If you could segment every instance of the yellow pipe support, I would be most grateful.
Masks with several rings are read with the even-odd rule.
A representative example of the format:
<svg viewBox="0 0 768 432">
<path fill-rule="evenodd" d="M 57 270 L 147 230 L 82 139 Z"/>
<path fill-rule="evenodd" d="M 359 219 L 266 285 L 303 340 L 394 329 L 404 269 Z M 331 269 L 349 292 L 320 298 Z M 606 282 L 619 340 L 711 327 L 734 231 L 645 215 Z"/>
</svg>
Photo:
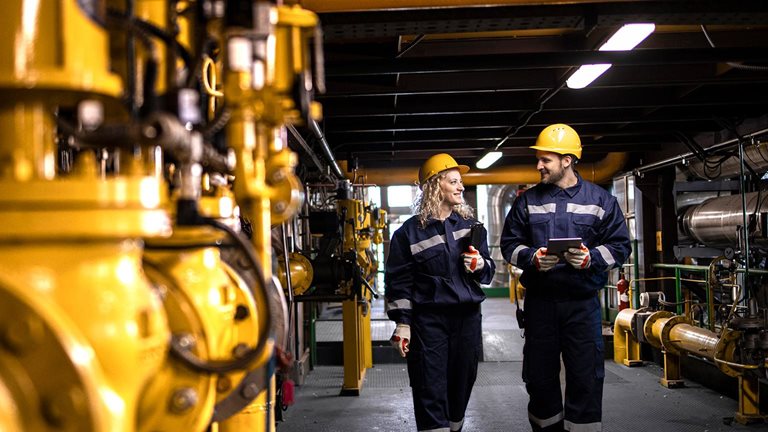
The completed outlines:
<svg viewBox="0 0 768 432">
<path fill-rule="evenodd" d="M 495 184 L 532 184 L 540 182 L 540 175 L 535 166 L 535 162 L 531 154 L 531 164 L 502 166 L 493 169 L 483 170 L 474 169 L 463 176 L 464 185 Z M 610 152 L 602 160 L 591 163 L 579 163 L 576 168 L 583 179 L 599 184 L 607 182 L 623 167 L 627 160 L 627 154 L 622 152 Z M 365 176 L 365 182 L 381 186 L 402 185 L 411 185 L 417 183 L 417 168 L 408 168 L 389 167 L 374 169 L 361 169 L 357 177 Z M 338 161 L 340 167 L 350 180 L 354 180 L 352 173 L 347 171 L 347 161 Z"/>
<path fill-rule="evenodd" d="M 614 361 L 629 367 L 642 365 L 642 361 L 640 358 L 640 345 L 637 339 L 634 335 L 632 325 L 637 311 L 632 309 L 624 309 L 618 313 L 615 320 L 614 331 Z"/>
</svg>

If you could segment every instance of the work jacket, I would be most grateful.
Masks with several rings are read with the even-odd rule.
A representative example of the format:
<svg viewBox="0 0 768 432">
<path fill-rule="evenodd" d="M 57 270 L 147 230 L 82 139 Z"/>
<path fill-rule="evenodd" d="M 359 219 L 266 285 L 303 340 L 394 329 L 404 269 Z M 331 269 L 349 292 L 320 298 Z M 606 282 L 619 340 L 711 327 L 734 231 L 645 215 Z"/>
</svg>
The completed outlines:
<svg viewBox="0 0 768 432">
<path fill-rule="evenodd" d="M 495 265 L 489 254 L 487 240 L 487 231 L 483 228 L 482 242 L 477 248 L 484 262 L 483 268 L 473 273 L 466 273 L 461 254 L 469 251 L 471 227 L 479 222 L 473 219 L 464 219 L 454 212 L 443 221 L 431 218 L 423 229 L 417 216 L 408 219 L 394 234 L 391 240 L 385 275 L 385 293 L 388 317 L 398 323 L 409 324 L 413 306 L 444 306 L 462 304 L 480 303 L 486 298 L 479 284 L 490 282 L 495 270 Z"/>
<path fill-rule="evenodd" d="M 516 199 L 506 218 L 500 241 L 502 255 L 507 262 L 523 270 L 520 282 L 526 289 L 526 296 L 548 297 L 555 299 L 581 298 L 593 295 L 607 283 L 607 270 L 622 265 L 630 254 L 631 246 L 624 216 L 615 198 L 604 189 L 583 179 L 577 174 L 578 184 L 566 189 L 550 184 L 540 184 L 526 191 Z M 562 259 L 548 272 L 538 271 L 532 259 L 539 247 L 545 247 L 550 238 L 570 238 L 579 237 L 589 250 L 591 263 L 587 269 L 576 269 Z"/>
</svg>

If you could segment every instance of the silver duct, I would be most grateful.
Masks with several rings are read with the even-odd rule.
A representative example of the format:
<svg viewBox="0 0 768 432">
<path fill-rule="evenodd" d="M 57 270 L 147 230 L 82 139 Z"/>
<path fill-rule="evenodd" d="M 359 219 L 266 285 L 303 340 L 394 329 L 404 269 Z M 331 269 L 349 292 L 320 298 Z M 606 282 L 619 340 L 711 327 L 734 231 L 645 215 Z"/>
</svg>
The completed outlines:
<svg viewBox="0 0 768 432">
<path fill-rule="evenodd" d="M 680 218 L 680 227 L 684 234 L 707 246 L 718 247 L 739 246 L 739 227 L 743 225 L 743 217 L 741 195 L 728 196 L 711 199 L 699 205 L 687 208 Z M 763 246 L 768 246 L 768 239 L 765 238 L 767 233 L 763 232 L 761 220 L 766 217 L 768 192 L 753 192 L 746 194 L 746 209 L 749 214 L 748 220 L 754 219 L 754 239 L 750 236 L 750 245 Z"/>
<path fill-rule="evenodd" d="M 496 262 L 496 271 L 492 280 L 490 286 L 495 287 L 508 286 L 509 282 L 509 275 L 506 263 L 501 253 L 499 244 L 505 218 L 516 196 L 517 185 L 491 185 L 488 191 L 487 212 L 489 220 L 487 228 L 488 232 L 488 241 L 491 257 Z"/>
<path fill-rule="evenodd" d="M 738 176 L 740 172 L 739 156 L 735 154 L 719 163 L 724 156 L 712 156 L 706 159 L 706 163 L 698 159 L 691 159 L 691 162 L 687 170 L 690 175 L 703 179 L 726 178 Z M 753 145 L 744 145 L 744 162 L 759 174 L 761 174 L 768 170 L 768 143 L 762 142 Z"/>
</svg>

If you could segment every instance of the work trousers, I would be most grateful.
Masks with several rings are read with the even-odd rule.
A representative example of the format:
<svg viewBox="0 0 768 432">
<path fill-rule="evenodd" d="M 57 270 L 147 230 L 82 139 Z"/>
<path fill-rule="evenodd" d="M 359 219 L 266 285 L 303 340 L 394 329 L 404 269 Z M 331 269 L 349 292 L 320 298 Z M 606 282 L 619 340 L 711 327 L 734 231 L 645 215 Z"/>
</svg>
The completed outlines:
<svg viewBox="0 0 768 432">
<path fill-rule="evenodd" d="M 419 431 L 460 431 L 463 424 L 465 412 L 476 377 L 478 364 L 482 348 L 480 304 L 468 304 L 442 307 L 418 307 L 413 310 L 411 321 L 411 334 L 410 351 L 407 356 L 409 377 L 412 390 L 416 423 Z"/>
<path fill-rule="evenodd" d="M 604 346 L 602 337 L 600 305 L 597 295 L 585 299 L 556 300 L 531 297 L 525 299 L 525 314 L 526 318 L 523 377 L 530 398 L 528 408 L 529 420 L 534 431 L 555 431 L 562 430 L 590 432 L 601 430 L 602 397 L 604 376 Z M 561 353 L 565 372 L 565 400 L 563 404 L 560 382 L 560 365 Z"/>
</svg>

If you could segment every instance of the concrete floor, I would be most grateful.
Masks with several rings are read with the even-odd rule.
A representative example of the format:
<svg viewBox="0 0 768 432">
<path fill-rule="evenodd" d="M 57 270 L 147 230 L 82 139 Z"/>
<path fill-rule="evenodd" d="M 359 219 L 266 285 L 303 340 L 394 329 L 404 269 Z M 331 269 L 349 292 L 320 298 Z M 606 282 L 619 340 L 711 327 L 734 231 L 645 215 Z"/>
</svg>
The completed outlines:
<svg viewBox="0 0 768 432">
<path fill-rule="evenodd" d="M 626 368 L 606 359 L 606 375 L 603 404 L 603 431 L 667 432 L 740 431 L 768 431 L 767 425 L 744 426 L 736 423 L 727 424 L 738 406 L 736 401 L 690 381 L 685 388 L 670 390 L 657 384 L 663 370 L 651 362 L 640 368 Z M 412 415 L 412 402 L 405 364 L 377 364 L 367 372 L 361 396 L 338 396 L 344 374 L 341 366 L 317 366 L 309 375 L 304 385 L 296 388 L 296 403 L 284 413 L 284 421 L 278 425 L 278 432 L 312 431 L 343 432 L 376 431 L 393 432 L 417 430 Z M 506 299 L 489 299 L 484 304 L 483 312 L 484 324 L 483 330 L 485 361 L 480 364 L 478 377 L 466 416 L 464 431 L 502 432 L 530 430 L 526 408 L 528 399 L 521 376 L 523 342 L 514 322 L 514 306 Z"/>
</svg>

